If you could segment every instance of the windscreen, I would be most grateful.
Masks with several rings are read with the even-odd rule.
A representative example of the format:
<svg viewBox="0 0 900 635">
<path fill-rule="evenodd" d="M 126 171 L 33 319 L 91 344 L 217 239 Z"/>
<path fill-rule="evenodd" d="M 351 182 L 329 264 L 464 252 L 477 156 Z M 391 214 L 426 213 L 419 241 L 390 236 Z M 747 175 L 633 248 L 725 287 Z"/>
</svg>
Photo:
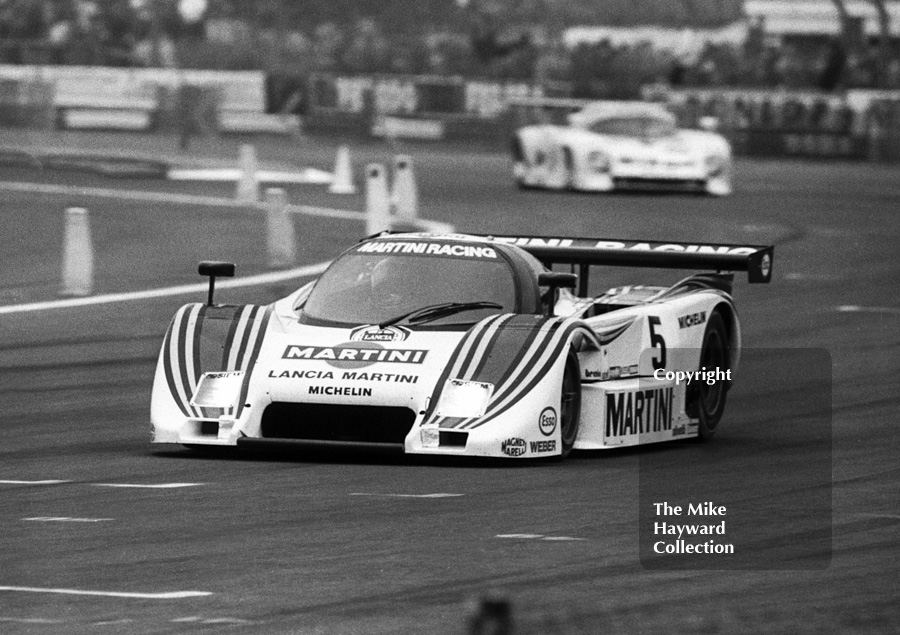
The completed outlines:
<svg viewBox="0 0 900 635">
<path fill-rule="evenodd" d="M 599 119 L 591 123 L 589 127 L 591 131 L 599 134 L 640 137 L 661 137 L 675 134 L 676 130 L 674 123 L 666 119 L 645 116 L 643 117 L 620 117 Z"/>
<path fill-rule="evenodd" d="M 491 314 L 516 311 L 516 299 L 513 269 L 497 250 L 490 246 L 447 243 L 398 241 L 364 243 L 332 264 L 318 281 L 301 311 L 301 317 L 328 323 L 353 324 L 377 324 L 421 308 L 451 302 L 463 303 L 489 301 L 499 304 L 502 308 L 485 308 L 463 311 L 427 322 L 436 325 L 473 323 Z"/>
</svg>

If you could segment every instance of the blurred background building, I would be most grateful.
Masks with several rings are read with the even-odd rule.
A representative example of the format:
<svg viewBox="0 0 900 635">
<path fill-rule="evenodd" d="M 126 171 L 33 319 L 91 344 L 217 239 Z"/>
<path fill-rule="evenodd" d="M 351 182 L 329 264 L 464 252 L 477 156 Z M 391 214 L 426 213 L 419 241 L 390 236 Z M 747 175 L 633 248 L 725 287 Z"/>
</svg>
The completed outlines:
<svg viewBox="0 0 900 635">
<path fill-rule="evenodd" d="M 371 136 L 410 136 L 508 144 L 510 130 L 534 115 L 561 114 L 588 99 L 652 99 L 667 102 L 683 126 L 694 127 L 707 118 L 715 119 L 738 153 L 900 158 L 900 64 L 900 0 L 402 0 L 0 0 L 0 126 L 179 131 L 184 144 L 192 136 L 232 132 L 323 133 Z"/>
<path fill-rule="evenodd" d="M 409 74 L 529 80 L 576 97 L 635 97 L 643 85 L 815 88 L 829 90 L 854 87 L 900 88 L 899 2 L 890 0 L 502 0 L 31 0 L 0 0 L 0 63 L 239 70 L 254 70 L 304 80 L 314 73 L 371 74 Z"/>
</svg>

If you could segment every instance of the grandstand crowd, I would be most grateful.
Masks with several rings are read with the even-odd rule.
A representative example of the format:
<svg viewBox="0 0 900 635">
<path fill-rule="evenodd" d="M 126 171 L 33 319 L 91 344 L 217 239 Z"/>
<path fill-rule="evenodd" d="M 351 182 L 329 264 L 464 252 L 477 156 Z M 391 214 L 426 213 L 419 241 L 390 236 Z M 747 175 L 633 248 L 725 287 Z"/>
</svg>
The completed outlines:
<svg viewBox="0 0 900 635">
<path fill-rule="evenodd" d="M 776 41 L 765 34 L 763 25 L 749 28 L 747 37 L 741 42 L 710 42 L 687 56 L 649 42 L 613 43 L 608 40 L 568 47 L 562 44 L 560 20 L 523 22 L 522 15 L 536 16 L 539 7 L 558 6 L 549 0 L 526 1 L 532 12 L 523 14 L 522 0 L 425 0 L 413 2 L 374 2 L 370 0 L 332 0 L 328 2 L 276 0 L 241 2 L 235 0 L 0 0 L 0 63 L 202 68 L 239 70 L 254 69 L 300 77 L 319 72 L 351 74 L 385 73 L 443 75 L 530 80 L 576 97 L 628 98 L 636 96 L 643 85 L 660 83 L 677 87 L 720 86 L 833 90 L 863 87 L 900 88 L 900 56 L 896 40 L 887 59 L 876 41 L 849 48 L 838 38 L 820 38 L 804 42 Z M 730 10 L 721 20 L 731 20 L 741 3 L 723 2 Z"/>
</svg>

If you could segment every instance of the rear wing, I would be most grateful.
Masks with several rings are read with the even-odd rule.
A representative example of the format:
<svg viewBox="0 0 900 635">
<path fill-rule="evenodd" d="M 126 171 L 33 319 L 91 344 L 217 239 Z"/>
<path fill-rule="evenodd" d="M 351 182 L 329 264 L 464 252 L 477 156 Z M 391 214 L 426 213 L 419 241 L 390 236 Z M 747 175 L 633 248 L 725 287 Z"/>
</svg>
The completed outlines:
<svg viewBox="0 0 900 635">
<path fill-rule="evenodd" d="M 515 128 L 536 124 L 545 124 L 566 125 L 568 121 L 568 115 L 581 109 L 594 101 L 587 99 L 532 97 L 528 98 L 512 98 L 507 101 L 507 109 Z"/>
<path fill-rule="evenodd" d="M 549 266 L 556 264 L 579 265 L 580 287 L 586 291 L 588 267 L 593 265 L 684 269 L 697 269 L 709 271 L 747 271 L 749 283 L 768 283 L 771 279 L 774 254 L 774 246 L 622 240 L 595 238 L 571 238 L 526 236 L 504 237 L 494 236 L 494 240 L 519 246 Z"/>
</svg>

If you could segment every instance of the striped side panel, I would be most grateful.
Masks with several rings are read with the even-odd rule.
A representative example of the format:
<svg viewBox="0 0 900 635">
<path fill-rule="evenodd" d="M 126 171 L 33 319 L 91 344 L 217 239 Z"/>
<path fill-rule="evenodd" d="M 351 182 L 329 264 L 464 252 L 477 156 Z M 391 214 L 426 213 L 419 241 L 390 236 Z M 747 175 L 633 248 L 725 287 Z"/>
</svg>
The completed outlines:
<svg viewBox="0 0 900 635">
<path fill-rule="evenodd" d="M 546 339 L 547 330 L 560 319 L 534 315 L 518 315 L 504 323 L 501 328 L 496 329 L 480 349 L 480 357 L 471 361 L 468 366 L 459 369 L 460 373 L 449 376 L 462 379 L 487 382 L 494 384 L 495 388 L 491 403 L 503 397 L 503 388 L 520 366 L 542 346 Z M 444 428 L 464 427 L 471 419 L 446 417 L 431 420 Z M 438 386 L 443 387 L 443 379 Z"/>
<path fill-rule="evenodd" d="M 200 408 L 189 404 L 203 372 L 234 370 L 245 371 L 241 400 L 237 415 L 242 411 L 248 385 L 250 362 L 259 353 L 272 310 L 270 307 L 248 306 L 211 307 L 199 304 L 191 304 L 183 307 L 177 312 L 167 332 L 163 346 L 163 366 L 168 386 L 174 400 L 186 418 L 217 418 L 223 410 L 216 408 Z"/>
<path fill-rule="evenodd" d="M 519 363 L 515 365 L 496 389 L 484 417 L 469 419 L 458 427 L 462 429 L 470 429 L 482 426 L 504 413 L 514 406 L 526 395 L 536 388 L 557 361 L 565 352 L 569 337 L 576 329 L 583 328 L 581 321 L 574 319 L 564 320 L 556 318 L 542 326 L 541 331 L 531 344 Z"/>
<path fill-rule="evenodd" d="M 196 328 L 195 343 L 193 354 L 195 374 L 197 384 L 204 372 L 234 370 L 228 366 L 228 352 L 231 347 L 237 328 L 240 323 L 239 317 L 251 308 L 246 306 L 216 306 L 207 308 L 202 320 Z M 217 418 L 226 411 L 221 408 L 207 408 L 199 408 L 200 414 L 204 418 Z"/>
<path fill-rule="evenodd" d="M 439 401 L 440 396 L 447 379 L 451 377 L 457 378 L 471 364 L 477 350 L 484 350 L 495 336 L 500 326 L 514 317 L 514 314 L 499 314 L 484 319 L 471 328 L 463 337 L 457 345 L 436 383 L 435 388 L 430 399 L 429 409 L 430 411 L 425 423 L 433 424 L 437 421 L 431 414 Z"/>
<path fill-rule="evenodd" d="M 192 383 L 196 380 L 188 370 L 188 356 L 184 354 L 187 349 L 189 327 L 197 325 L 197 317 L 204 305 L 198 304 L 189 304 L 180 308 L 173 319 L 167 332 L 163 347 L 163 359 L 165 376 L 173 398 L 185 417 L 199 417 L 199 411 L 189 404 L 193 392 Z"/>
<path fill-rule="evenodd" d="M 244 410 L 253 368 L 251 362 L 257 358 L 261 349 L 270 321 L 273 310 L 272 306 L 265 307 L 255 307 L 257 310 L 253 317 L 252 325 L 249 329 L 250 334 L 247 340 L 247 346 L 243 348 L 243 353 L 239 361 L 239 368 L 245 372 L 242 385 L 240 397 L 235 417 L 239 418 Z"/>
</svg>

